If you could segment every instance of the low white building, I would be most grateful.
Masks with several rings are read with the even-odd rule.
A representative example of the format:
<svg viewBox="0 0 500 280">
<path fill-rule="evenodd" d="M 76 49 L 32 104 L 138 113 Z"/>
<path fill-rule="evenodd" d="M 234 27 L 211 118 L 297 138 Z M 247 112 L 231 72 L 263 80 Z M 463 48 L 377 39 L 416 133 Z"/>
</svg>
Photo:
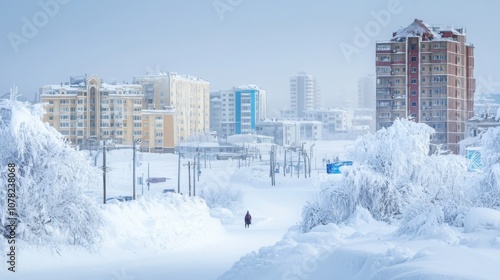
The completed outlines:
<svg viewBox="0 0 500 280">
<path fill-rule="evenodd" d="M 331 134 L 342 133 L 346 133 L 352 128 L 352 124 L 353 112 L 345 109 L 339 108 L 328 108 L 324 109 L 309 110 L 305 112 L 305 119 L 309 121 L 317 121 L 322 123 L 324 132 Z"/>
<path fill-rule="evenodd" d="M 273 137 L 276 144 L 284 146 L 292 146 L 299 145 L 303 141 L 316 141 L 322 139 L 322 126 L 320 122 L 316 121 L 293 121 L 271 120 L 267 120 L 262 122 L 257 123 L 256 130 L 258 134 Z"/>
</svg>

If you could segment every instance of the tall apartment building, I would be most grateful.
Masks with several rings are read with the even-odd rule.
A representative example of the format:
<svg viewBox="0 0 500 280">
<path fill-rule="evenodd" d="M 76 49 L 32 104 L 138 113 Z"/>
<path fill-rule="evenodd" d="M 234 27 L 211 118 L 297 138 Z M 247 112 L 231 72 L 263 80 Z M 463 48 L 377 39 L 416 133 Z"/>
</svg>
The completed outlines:
<svg viewBox="0 0 500 280">
<path fill-rule="evenodd" d="M 193 76 L 185 75 L 181 75 L 174 73 L 157 73 L 134 77 L 134 83 L 141 85 L 143 93 L 143 108 L 151 110 L 162 110 L 166 109 L 170 110 L 174 110 L 174 121 L 176 125 L 175 130 L 176 144 L 186 140 L 190 137 L 201 134 L 209 133 L 210 124 L 209 115 L 210 97 L 209 82 Z"/>
<path fill-rule="evenodd" d="M 217 131 L 219 136 L 225 138 L 230 135 L 237 134 L 255 133 L 256 123 L 265 119 L 266 115 L 267 102 L 266 97 L 266 91 L 255 85 L 245 85 L 226 90 L 222 90 L 211 92 L 210 97 L 210 108 L 211 130 Z"/>
<path fill-rule="evenodd" d="M 71 82 L 58 85 L 48 85 L 40 87 L 40 102 L 46 104 L 45 109 L 44 120 L 66 137 L 74 145 L 87 145 L 90 138 L 94 141 L 112 138 L 116 144 L 132 144 L 133 139 L 141 138 L 142 89 L 140 85 L 113 85 L 103 83 L 99 77 L 92 75 L 87 77 L 72 77 Z"/>
<path fill-rule="evenodd" d="M 304 115 L 304 111 L 308 110 L 312 110 L 320 107 L 320 96 L 318 88 L 317 90 L 316 80 L 314 77 L 303 72 L 301 72 L 296 76 L 290 77 L 290 101 L 291 109 L 295 111 L 297 118 L 302 118 Z"/>
<path fill-rule="evenodd" d="M 390 126 L 396 118 L 409 118 L 419 122 L 423 122 L 436 129 L 432 143 L 443 144 L 451 151 L 455 153 L 459 152 L 458 142 L 465 138 L 465 122 L 473 116 L 473 104 L 475 88 L 474 71 L 474 48 L 472 44 L 466 42 L 465 28 L 450 26 L 430 26 L 417 19 L 407 27 L 393 33 L 392 40 L 376 43 L 376 121 L 377 129 Z"/>
</svg>

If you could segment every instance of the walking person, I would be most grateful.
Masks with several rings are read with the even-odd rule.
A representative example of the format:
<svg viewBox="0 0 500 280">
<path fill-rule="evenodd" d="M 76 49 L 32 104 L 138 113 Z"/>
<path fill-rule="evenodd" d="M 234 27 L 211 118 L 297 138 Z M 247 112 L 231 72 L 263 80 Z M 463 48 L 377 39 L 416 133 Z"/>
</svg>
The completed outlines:
<svg viewBox="0 0 500 280">
<path fill-rule="evenodd" d="M 250 214 L 249 215 L 249 211 L 248 210 L 245 216 L 245 228 L 249 227 L 249 226 L 251 223 L 252 218 Z"/>
</svg>

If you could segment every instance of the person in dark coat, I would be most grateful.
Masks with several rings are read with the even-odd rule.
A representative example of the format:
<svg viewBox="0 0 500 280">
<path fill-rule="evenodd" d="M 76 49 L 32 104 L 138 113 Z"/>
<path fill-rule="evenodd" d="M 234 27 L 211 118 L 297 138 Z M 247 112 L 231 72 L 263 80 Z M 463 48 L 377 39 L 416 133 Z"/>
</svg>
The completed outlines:
<svg viewBox="0 0 500 280">
<path fill-rule="evenodd" d="M 245 228 L 249 227 L 249 226 L 251 223 L 252 218 L 250 214 L 249 215 L 249 211 L 248 210 L 245 216 Z"/>
</svg>

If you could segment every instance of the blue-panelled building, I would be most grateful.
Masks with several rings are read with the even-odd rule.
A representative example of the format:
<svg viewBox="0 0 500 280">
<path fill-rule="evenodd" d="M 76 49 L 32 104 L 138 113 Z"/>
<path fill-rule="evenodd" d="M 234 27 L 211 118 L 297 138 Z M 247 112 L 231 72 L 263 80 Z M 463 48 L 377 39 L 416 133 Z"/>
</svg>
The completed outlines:
<svg viewBox="0 0 500 280">
<path fill-rule="evenodd" d="M 220 90 L 211 93 L 210 112 L 211 126 L 211 130 L 218 132 L 219 137 L 225 138 L 230 135 L 251 133 L 255 132 L 256 124 L 266 118 L 266 91 L 254 85 L 246 85 L 233 88 L 229 90 Z"/>
</svg>

